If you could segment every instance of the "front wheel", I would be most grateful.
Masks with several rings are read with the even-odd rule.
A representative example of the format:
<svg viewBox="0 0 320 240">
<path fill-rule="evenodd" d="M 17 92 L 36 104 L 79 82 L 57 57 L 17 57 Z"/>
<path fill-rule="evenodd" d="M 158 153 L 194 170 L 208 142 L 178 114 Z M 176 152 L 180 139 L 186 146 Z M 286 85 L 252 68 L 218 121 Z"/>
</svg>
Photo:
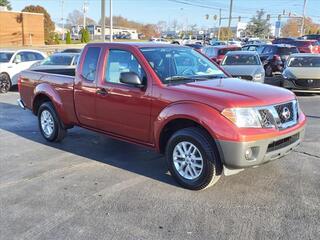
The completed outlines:
<svg viewBox="0 0 320 240">
<path fill-rule="evenodd" d="M 66 129 L 65 129 L 56 112 L 52 103 L 50 102 L 44 102 L 40 107 L 38 113 L 38 121 L 40 130 L 42 135 L 47 141 L 52 142 L 58 142 L 62 140 L 65 137 L 66 133 Z"/>
<path fill-rule="evenodd" d="M 177 181 L 181 185 L 186 188 L 193 190 L 199 190 L 207 188 L 215 184 L 219 179 L 222 172 L 222 167 L 217 149 L 213 141 L 210 137 L 204 130 L 193 127 L 178 130 L 169 140 L 166 149 L 166 157 L 169 170 L 171 174 Z"/>
<path fill-rule="evenodd" d="M 0 93 L 5 93 L 9 91 L 11 87 L 11 82 L 10 78 L 7 74 L 3 73 L 1 74 L 0 75 Z"/>
</svg>

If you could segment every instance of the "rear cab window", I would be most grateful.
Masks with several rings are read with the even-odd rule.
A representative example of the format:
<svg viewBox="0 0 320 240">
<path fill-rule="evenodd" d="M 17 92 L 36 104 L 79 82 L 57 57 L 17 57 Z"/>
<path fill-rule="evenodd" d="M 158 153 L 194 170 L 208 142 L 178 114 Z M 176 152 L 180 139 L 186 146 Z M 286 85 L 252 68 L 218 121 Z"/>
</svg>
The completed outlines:
<svg viewBox="0 0 320 240">
<path fill-rule="evenodd" d="M 88 81 L 94 81 L 96 77 L 97 67 L 101 49 L 100 47 L 88 47 L 85 58 L 83 64 L 81 74 L 83 78 Z"/>
</svg>

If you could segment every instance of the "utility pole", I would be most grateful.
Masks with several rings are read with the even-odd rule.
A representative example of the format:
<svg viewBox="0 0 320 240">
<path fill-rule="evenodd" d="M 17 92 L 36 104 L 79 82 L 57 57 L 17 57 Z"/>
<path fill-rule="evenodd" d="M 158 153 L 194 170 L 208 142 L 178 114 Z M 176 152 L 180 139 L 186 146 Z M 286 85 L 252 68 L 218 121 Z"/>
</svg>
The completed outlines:
<svg viewBox="0 0 320 240">
<path fill-rule="evenodd" d="M 218 32 L 218 40 L 220 40 L 220 36 L 221 26 L 221 11 L 222 11 L 220 7 L 219 12 L 219 19 Z"/>
<path fill-rule="evenodd" d="M 101 24 L 101 28 L 102 42 L 105 42 L 105 0 L 101 0 L 101 22 L 102 20 Z"/>
<path fill-rule="evenodd" d="M 232 14 L 233 3 L 233 0 L 230 0 L 229 13 L 229 17 L 228 28 L 232 27 L 231 26 Z"/>
<path fill-rule="evenodd" d="M 66 39 L 65 38 L 65 36 L 64 29 L 65 31 L 64 26 L 64 0 L 61 0 L 61 13 L 62 27 L 62 40 Z"/>
<path fill-rule="evenodd" d="M 304 0 L 303 11 L 302 21 L 300 34 L 301 36 L 304 35 L 304 30 L 305 20 L 306 10 L 307 0 Z"/>
<path fill-rule="evenodd" d="M 88 9 L 88 4 L 86 0 L 84 0 L 83 7 L 83 26 L 85 29 L 87 24 L 86 21 L 86 17 Z"/>
<path fill-rule="evenodd" d="M 112 7 L 112 0 L 110 0 L 110 42 L 114 41 L 113 40 L 113 22 Z"/>
</svg>

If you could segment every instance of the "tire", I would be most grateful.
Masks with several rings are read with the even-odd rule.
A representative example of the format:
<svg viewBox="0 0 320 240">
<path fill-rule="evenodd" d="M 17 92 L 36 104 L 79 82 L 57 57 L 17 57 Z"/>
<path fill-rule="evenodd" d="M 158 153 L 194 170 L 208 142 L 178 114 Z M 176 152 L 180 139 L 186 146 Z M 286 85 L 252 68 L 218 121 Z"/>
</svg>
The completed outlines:
<svg viewBox="0 0 320 240">
<path fill-rule="evenodd" d="M 267 65 L 265 69 L 265 73 L 267 77 L 273 77 L 273 70 L 271 66 L 272 65 Z"/>
<path fill-rule="evenodd" d="M 40 131 L 42 135 L 47 141 L 52 142 L 60 142 L 65 136 L 67 131 L 63 126 L 63 125 L 56 112 L 52 103 L 50 102 L 45 102 L 39 107 L 38 114 L 38 122 Z"/>
<path fill-rule="evenodd" d="M 191 190 L 199 190 L 207 188 L 215 184 L 219 179 L 222 173 L 222 166 L 216 145 L 211 138 L 204 130 L 195 127 L 191 127 L 176 131 L 169 140 L 166 147 L 166 159 L 169 171 L 178 183 L 184 187 Z M 185 155 L 185 158 L 181 157 L 179 148 L 183 148 L 195 153 L 190 156 Z M 203 168 L 198 167 L 202 165 Z M 184 151 L 185 154 L 188 151 Z M 202 158 L 202 164 L 200 159 Z"/>
<path fill-rule="evenodd" d="M 5 73 L 1 73 L 0 76 L 0 93 L 6 93 L 11 89 L 12 85 L 9 75 L 8 75 Z"/>
</svg>

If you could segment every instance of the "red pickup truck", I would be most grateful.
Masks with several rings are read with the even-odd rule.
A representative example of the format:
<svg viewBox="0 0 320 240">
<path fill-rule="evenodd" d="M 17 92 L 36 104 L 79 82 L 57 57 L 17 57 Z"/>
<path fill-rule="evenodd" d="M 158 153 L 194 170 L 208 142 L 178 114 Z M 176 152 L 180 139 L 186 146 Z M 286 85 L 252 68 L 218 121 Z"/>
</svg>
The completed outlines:
<svg viewBox="0 0 320 240">
<path fill-rule="evenodd" d="M 171 175 L 184 187 L 195 190 L 203 189 L 216 183 L 223 171 L 236 170 L 259 165 L 284 156 L 298 146 L 303 138 L 306 119 L 294 94 L 288 90 L 263 84 L 232 78 L 218 66 L 203 55 L 188 47 L 168 45 L 133 43 L 98 43 L 86 45 L 82 53 L 74 76 L 26 70 L 21 73 L 18 86 L 21 97 L 18 101 L 21 107 L 30 109 L 37 116 L 41 133 L 47 141 L 59 141 L 63 139 L 68 129 L 76 125 L 120 139 L 150 147 L 166 155 L 166 159 Z"/>
</svg>

